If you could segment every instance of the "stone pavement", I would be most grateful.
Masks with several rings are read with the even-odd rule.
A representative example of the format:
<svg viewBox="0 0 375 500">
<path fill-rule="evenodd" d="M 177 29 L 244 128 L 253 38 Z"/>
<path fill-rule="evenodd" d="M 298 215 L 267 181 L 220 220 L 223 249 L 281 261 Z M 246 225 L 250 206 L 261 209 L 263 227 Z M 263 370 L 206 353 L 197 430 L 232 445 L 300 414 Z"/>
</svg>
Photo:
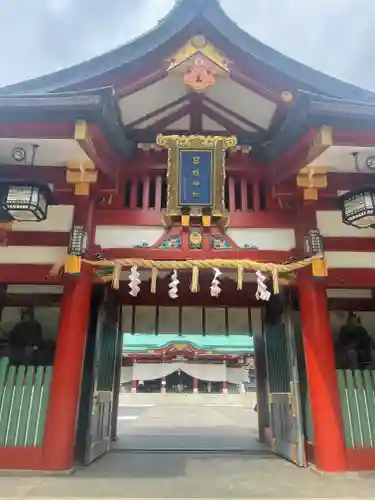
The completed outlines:
<svg viewBox="0 0 375 500">
<path fill-rule="evenodd" d="M 375 498 L 375 475 L 359 474 L 344 476 L 320 475 L 307 469 L 300 469 L 286 461 L 267 454 L 225 453 L 221 454 L 189 453 L 142 453 L 112 452 L 88 467 L 79 470 L 71 477 L 0 477 L 0 499 L 70 500 L 109 499 L 239 499 L 276 499 L 280 500 L 309 499 L 350 499 Z"/>
<path fill-rule="evenodd" d="M 183 395 L 173 395 L 167 398 L 144 397 L 132 396 L 120 400 L 119 431 L 121 436 L 116 449 L 89 466 L 77 469 L 72 476 L 32 475 L 0 475 L 0 499 L 60 500 L 169 499 L 228 499 L 239 500 L 274 499 L 283 500 L 306 499 L 338 499 L 345 500 L 367 498 L 375 499 L 375 474 L 321 475 L 310 469 L 301 469 L 271 453 L 267 448 L 256 441 L 256 415 L 252 408 L 252 402 L 220 396 L 194 399 Z"/>
<path fill-rule="evenodd" d="M 195 395 L 174 394 L 165 396 L 160 395 L 143 398 L 133 394 L 131 398 L 120 399 L 118 430 L 119 440 L 115 445 L 117 449 L 138 450 L 183 450 L 187 451 L 204 450 L 238 450 L 263 450 L 268 448 L 258 442 L 257 415 L 252 408 L 244 404 L 244 398 L 229 399 L 224 394 L 203 398 Z"/>
</svg>

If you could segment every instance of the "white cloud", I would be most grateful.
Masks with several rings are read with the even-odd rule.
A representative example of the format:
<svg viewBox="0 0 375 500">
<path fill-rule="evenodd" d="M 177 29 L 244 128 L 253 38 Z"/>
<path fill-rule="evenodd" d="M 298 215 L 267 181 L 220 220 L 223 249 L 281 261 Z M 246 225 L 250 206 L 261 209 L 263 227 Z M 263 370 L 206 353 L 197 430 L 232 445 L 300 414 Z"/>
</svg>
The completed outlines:
<svg viewBox="0 0 375 500">
<path fill-rule="evenodd" d="M 26 79 L 69 66 L 108 51 L 123 44 L 153 27 L 172 7 L 174 0 L 138 0 L 134 2 L 127 0 L 2 0 L 0 23 L 0 86 Z M 245 31 L 289 56 L 327 73 L 363 86 L 375 89 L 375 70 L 372 64 L 375 42 L 373 23 L 375 16 L 375 0 L 313 0 L 309 2 L 298 0 L 221 0 L 225 10 Z"/>
</svg>

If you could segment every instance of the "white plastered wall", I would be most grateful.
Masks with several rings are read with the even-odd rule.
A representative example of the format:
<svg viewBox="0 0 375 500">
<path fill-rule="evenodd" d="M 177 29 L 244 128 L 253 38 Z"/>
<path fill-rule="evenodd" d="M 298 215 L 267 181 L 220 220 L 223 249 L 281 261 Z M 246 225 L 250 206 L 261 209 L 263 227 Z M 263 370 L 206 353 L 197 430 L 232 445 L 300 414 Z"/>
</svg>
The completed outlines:
<svg viewBox="0 0 375 500">
<path fill-rule="evenodd" d="M 272 250 L 287 251 L 295 248 L 295 234 L 293 229 L 280 229 L 264 228 L 260 229 L 248 228 L 228 228 L 227 234 L 240 248 L 246 248 L 246 246 L 255 247 L 260 250 Z"/>
<path fill-rule="evenodd" d="M 95 243 L 104 249 L 109 248 L 131 248 L 143 244 L 148 247 L 153 246 L 163 235 L 165 229 L 161 226 L 104 226 L 96 226 Z"/>
</svg>

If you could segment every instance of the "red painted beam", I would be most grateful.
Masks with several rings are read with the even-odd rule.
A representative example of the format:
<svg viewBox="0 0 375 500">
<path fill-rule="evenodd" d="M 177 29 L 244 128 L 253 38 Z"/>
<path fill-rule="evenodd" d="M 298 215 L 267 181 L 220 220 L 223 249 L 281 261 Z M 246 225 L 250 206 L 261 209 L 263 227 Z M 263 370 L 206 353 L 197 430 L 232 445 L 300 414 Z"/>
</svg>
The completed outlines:
<svg viewBox="0 0 375 500">
<path fill-rule="evenodd" d="M 124 164 L 120 174 L 122 178 L 129 176 L 143 177 L 145 175 L 155 175 L 155 173 L 166 173 L 167 169 L 167 158 L 168 154 L 166 150 L 149 150 L 145 151 L 139 150 L 134 159 Z M 264 176 L 264 167 L 256 163 L 248 154 L 244 155 L 240 150 L 233 153 L 231 151 L 226 160 L 226 170 L 227 174 L 233 174 L 239 177 L 251 180 L 261 180 Z"/>
<path fill-rule="evenodd" d="M 174 107 L 189 101 L 189 95 L 187 94 L 165 105 L 153 110 L 139 118 L 130 123 L 127 123 L 126 126 L 130 128 L 136 128 L 139 124 L 149 120 L 158 116 L 159 114 L 164 113 L 170 109 L 172 113 Z"/>
<path fill-rule="evenodd" d="M 123 98 L 139 91 L 159 81 L 168 76 L 165 66 L 162 67 L 156 68 L 150 73 L 139 75 L 139 78 L 137 80 L 133 80 L 129 82 L 118 83 L 116 86 L 116 95 Z M 151 71 L 147 67 L 147 72 Z M 113 85 L 112 81 L 109 85 Z"/>
<path fill-rule="evenodd" d="M 289 150 L 269 169 L 269 181 L 276 185 L 285 179 L 286 179 L 295 175 L 307 164 L 307 158 L 313 141 L 315 130 L 311 130 L 296 143 L 294 147 Z"/>
<path fill-rule="evenodd" d="M 251 127 L 259 131 L 265 130 L 263 128 L 251 121 L 230 109 L 224 106 L 220 103 L 206 96 L 204 96 L 203 103 L 208 103 L 215 107 L 219 111 L 221 111 L 227 115 L 231 116 L 232 117 L 237 121 L 242 122 L 250 127 Z M 246 133 L 248 133 L 247 130 Z"/>
<path fill-rule="evenodd" d="M 0 138 L 28 139 L 32 138 L 37 139 L 37 138 L 52 139 L 74 139 L 75 123 L 65 123 L 43 122 L 39 123 L 35 122 L 0 122 Z"/>
<path fill-rule="evenodd" d="M 353 146 L 353 150 L 355 146 L 360 147 L 375 147 L 375 125 L 373 130 L 366 131 L 360 130 L 341 130 L 334 128 L 333 131 L 333 144 L 337 146 Z"/>
<path fill-rule="evenodd" d="M 158 226 L 162 225 L 162 220 L 164 213 L 159 211 L 134 209 L 135 210 L 123 209 L 112 210 L 110 209 L 103 209 L 95 211 L 95 225 L 122 226 Z M 293 228 L 295 224 L 297 215 L 296 213 L 270 212 L 236 212 L 230 214 L 230 228 Z"/>
<path fill-rule="evenodd" d="M 327 176 L 328 185 L 326 189 L 318 189 L 319 200 L 314 204 L 317 210 L 322 209 L 321 205 L 325 207 L 324 210 L 337 210 L 337 207 L 335 207 L 333 201 L 337 196 L 337 191 L 343 191 L 355 189 L 367 185 L 372 185 L 374 182 L 374 178 L 373 174 L 345 173 L 328 173 Z M 299 196 L 301 189 L 297 187 L 296 180 L 295 178 L 291 179 L 286 179 L 273 187 L 274 196 L 280 198 L 290 198 Z"/>
<path fill-rule="evenodd" d="M 64 274 L 53 276 L 50 275 L 52 264 L 16 264 L 12 265 L 6 264 L 0 264 L 0 283 L 11 285 L 12 284 L 33 284 L 60 285 L 64 284 L 67 280 L 76 278 Z M 99 283 L 104 283 L 99 278 L 93 277 L 93 281 Z M 93 266 L 89 266 L 90 270 Z"/>
<path fill-rule="evenodd" d="M 219 124 L 226 130 L 231 132 L 239 136 L 246 136 L 250 132 L 245 128 L 241 127 L 238 123 L 233 122 L 229 117 L 223 115 L 212 108 L 207 106 L 203 102 L 202 111 L 203 115 L 207 116 L 214 121 Z M 261 130 L 257 125 L 253 124 L 252 127 L 256 128 L 258 131 Z"/>
<path fill-rule="evenodd" d="M 100 128 L 96 125 L 88 125 L 88 131 L 87 136 L 83 139 L 76 139 L 81 148 L 91 160 L 96 168 L 101 171 L 107 173 L 112 173 L 111 163 L 107 160 L 103 159 L 102 156 L 103 152 L 97 149 L 95 145 L 95 138 L 102 135 Z"/>
<path fill-rule="evenodd" d="M 190 130 L 194 131 L 195 134 L 199 134 L 203 133 L 203 108 L 202 103 L 203 101 L 203 97 L 200 93 L 192 92 L 189 96 L 190 106 L 191 104 L 190 121 Z"/>
<path fill-rule="evenodd" d="M 289 251 L 277 251 L 269 250 L 261 251 L 244 249 L 242 250 L 216 250 L 212 249 L 208 250 L 171 250 L 143 248 L 114 248 L 110 249 L 103 249 L 103 252 L 108 259 L 123 258 L 127 258 L 159 260 L 188 260 L 193 259 L 197 260 L 210 259 L 248 259 L 267 262 L 281 262 L 289 258 L 293 255 L 293 250 Z"/>
<path fill-rule="evenodd" d="M 329 311 L 330 310 L 357 311 L 375 311 L 375 299 L 367 299 L 363 298 L 359 299 L 351 298 L 328 298 Z"/>
<path fill-rule="evenodd" d="M 8 246 L 35 246 L 58 247 L 67 247 L 69 240 L 69 232 L 53 232 L 35 231 L 31 232 L 25 231 L 12 231 L 7 233 L 6 241 Z M 370 252 L 375 251 L 375 238 L 324 238 L 324 245 L 325 251 L 358 252 Z M 141 250 L 141 252 L 155 252 L 155 249 L 132 249 L 123 248 L 119 250 L 114 249 L 108 250 L 111 252 L 119 252 L 126 253 Z M 215 254 L 218 258 L 226 252 L 233 257 L 233 250 L 222 251 L 215 250 Z M 140 225 L 152 225 L 153 219 L 147 219 L 146 223 Z M 154 221 L 160 225 L 160 213 L 157 219 L 156 217 Z M 254 252 L 254 250 L 239 250 L 243 256 L 243 252 Z M 292 254 L 293 250 L 289 252 L 281 252 L 280 255 L 285 253 Z M 277 255 L 280 252 L 269 250 Z M 139 211 L 146 217 L 145 211 Z M 102 215 L 105 210 L 98 212 Z M 112 211 L 108 211 L 108 215 L 111 215 Z M 178 254 L 179 250 L 174 250 L 174 252 Z M 309 228 L 315 225 L 310 224 Z M 162 254 L 165 255 L 165 249 Z M 261 250 L 259 253 L 264 254 Z M 119 224 L 117 220 L 116 224 Z"/>
<path fill-rule="evenodd" d="M 331 251 L 354 252 L 375 252 L 375 238 L 338 238 L 328 237 L 324 239 L 324 247 L 325 251 Z"/>
<path fill-rule="evenodd" d="M 103 172 L 108 173 L 112 176 L 120 170 L 124 162 L 122 158 L 114 150 L 100 126 L 91 124 L 89 130 L 93 148 L 92 149 L 94 156 L 98 158 L 99 164 L 98 168 L 100 168 Z"/>
<path fill-rule="evenodd" d="M 40 167 L 36 166 L 34 167 L 14 165 L 0 165 L 0 174 L 1 178 L 16 179 L 25 179 L 25 178 L 36 181 L 60 185 L 65 184 L 67 187 L 66 180 L 66 171 L 65 167 Z"/>
<path fill-rule="evenodd" d="M 166 127 L 190 113 L 190 109 L 191 107 L 189 103 L 175 110 L 172 110 L 171 113 L 166 116 L 164 116 L 153 123 L 148 127 L 144 129 L 145 132 L 149 131 L 153 131 L 158 132 L 165 130 Z"/>
<path fill-rule="evenodd" d="M 375 269 L 359 269 L 361 268 L 349 269 L 335 268 L 328 270 L 328 276 L 325 280 L 327 288 L 375 288 Z"/>
<path fill-rule="evenodd" d="M 48 277 L 52 266 L 48 265 L 19 264 L 10 266 L 9 264 L 0 264 L 0 283 L 11 284 L 63 284 L 68 276 Z M 375 288 L 375 269 L 329 269 L 328 277 L 324 280 L 327 288 Z M 263 260 L 279 262 L 286 258 L 286 254 L 290 255 L 289 252 L 260 252 L 252 251 L 255 253 L 249 256 L 249 251 L 245 251 L 247 258 L 251 258 L 255 260 Z M 247 303 L 252 300 L 252 294 L 243 289 L 242 293 L 234 294 L 234 306 L 242 296 Z M 175 258 L 170 251 L 160 250 L 159 256 L 153 255 L 154 258 L 159 258 L 165 260 Z M 124 292 L 124 302 L 129 303 L 142 303 L 142 293 L 138 299 L 129 299 L 127 293 Z M 127 252 L 122 254 L 121 257 L 127 257 L 142 258 L 145 256 L 134 251 L 143 249 L 133 249 L 132 255 L 127 254 L 128 248 Z M 191 299 L 197 298 L 197 305 L 199 305 L 200 294 L 191 294 Z M 167 287 L 165 302 L 177 305 L 178 304 L 167 297 Z M 211 304 L 219 303 L 226 305 L 221 299 L 214 299 Z M 154 294 L 150 294 L 150 300 L 156 301 L 158 297 Z M 184 258 L 197 258 L 197 255 L 189 254 Z M 143 290 L 149 290 L 149 285 L 145 284 L 142 287 Z M 161 291 L 160 286 L 160 282 L 158 282 L 157 290 Z M 360 307 L 358 303 L 355 307 L 359 310 Z M 229 257 L 222 255 L 223 259 Z M 95 281 L 102 283 L 99 279 Z M 370 303 L 364 299 L 366 304 Z M 235 258 L 233 255 L 228 258 Z M 157 303 L 160 304 L 160 297 Z"/>
<path fill-rule="evenodd" d="M 62 284 L 64 278 L 60 276 L 52 277 L 48 277 L 53 265 L 16 264 L 12 265 L 6 264 L 0 264 L 0 283 L 13 284 Z"/>
<path fill-rule="evenodd" d="M 58 247 L 64 247 L 68 246 L 69 242 L 69 232 L 49 232 L 37 231 L 33 232 L 25 231 L 9 231 L 6 236 L 7 246 L 35 246 Z"/>
<path fill-rule="evenodd" d="M 328 173 L 327 176 L 328 185 L 327 189 L 323 190 L 319 190 L 319 196 L 324 196 L 327 191 L 337 196 L 337 191 L 343 191 L 348 190 L 355 189 L 364 185 L 374 184 L 374 178 L 373 174 L 357 173 Z"/>
</svg>

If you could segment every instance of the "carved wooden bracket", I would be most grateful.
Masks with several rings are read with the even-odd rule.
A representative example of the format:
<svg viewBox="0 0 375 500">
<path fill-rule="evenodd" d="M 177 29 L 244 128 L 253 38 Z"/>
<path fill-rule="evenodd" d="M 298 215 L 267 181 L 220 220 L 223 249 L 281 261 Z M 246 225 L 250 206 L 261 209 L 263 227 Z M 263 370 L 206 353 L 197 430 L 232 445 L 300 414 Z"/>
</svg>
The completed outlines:
<svg viewBox="0 0 375 500">
<path fill-rule="evenodd" d="M 79 161 L 73 159 L 68 162 L 66 176 L 66 182 L 69 184 L 74 184 L 74 191 L 75 195 L 82 196 L 88 196 L 90 192 L 90 184 L 96 183 L 98 179 L 98 173 L 95 166 L 91 160 L 87 160 L 83 162 Z"/>
<path fill-rule="evenodd" d="M 7 246 L 8 241 L 8 233 L 12 231 L 13 227 L 14 221 L 11 221 L 7 222 L 1 222 L 0 225 L 0 246 L 5 247 L 3 246 Z"/>
<path fill-rule="evenodd" d="M 327 188 L 327 179 L 326 170 L 321 168 L 309 167 L 305 167 L 301 169 L 297 176 L 297 186 L 303 189 L 304 200 L 317 201 L 318 197 L 318 190 Z"/>
</svg>

